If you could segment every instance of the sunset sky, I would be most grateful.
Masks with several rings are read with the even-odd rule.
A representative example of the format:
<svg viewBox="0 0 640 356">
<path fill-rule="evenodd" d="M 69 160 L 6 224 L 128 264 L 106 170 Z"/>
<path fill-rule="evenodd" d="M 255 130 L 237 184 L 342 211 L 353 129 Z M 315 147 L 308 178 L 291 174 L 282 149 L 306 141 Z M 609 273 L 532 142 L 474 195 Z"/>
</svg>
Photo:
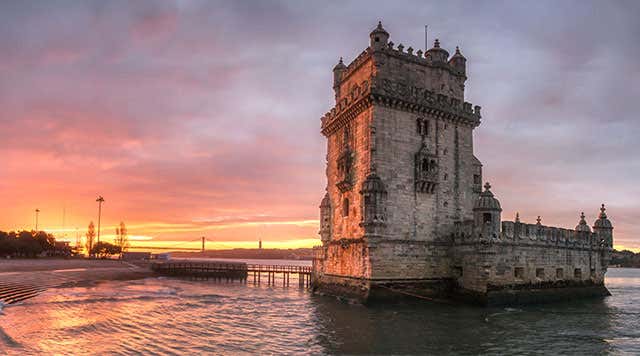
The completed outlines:
<svg viewBox="0 0 640 356">
<path fill-rule="evenodd" d="M 484 165 L 484 174 L 503 206 L 503 219 L 512 219 L 518 210 L 523 221 L 532 222 L 541 214 L 544 224 L 574 228 L 583 210 L 592 224 L 603 202 L 614 225 L 615 247 L 640 249 L 640 99 L 640 1 L 459 2 L 384 1 L 4 1 L 0 8 L 0 230 L 33 229 L 36 208 L 40 208 L 40 228 L 70 237 L 85 232 L 90 220 L 97 221 L 97 195 L 105 196 L 102 219 L 103 235 L 112 235 L 117 224 L 124 220 L 136 245 L 172 246 L 204 236 L 217 243 L 208 247 L 256 247 L 260 237 L 266 247 L 309 247 L 318 243 L 318 205 L 324 193 L 325 140 L 320 133 L 320 117 L 333 106 L 332 69 L 341 55 L 349 62 L 368 45 L 369 33 L 381 19 L 393 42 L 416 48 L 424 47 L 424 25 L 429 24 L 430 45 L 436 37 L 451 54 L 458 44 L 467 60 L 466 100 L 482 106 L 483 123 L 475 132 L 475 152 Z M 198 247 L 198 241 L 180 245 Z"/>
</svg>

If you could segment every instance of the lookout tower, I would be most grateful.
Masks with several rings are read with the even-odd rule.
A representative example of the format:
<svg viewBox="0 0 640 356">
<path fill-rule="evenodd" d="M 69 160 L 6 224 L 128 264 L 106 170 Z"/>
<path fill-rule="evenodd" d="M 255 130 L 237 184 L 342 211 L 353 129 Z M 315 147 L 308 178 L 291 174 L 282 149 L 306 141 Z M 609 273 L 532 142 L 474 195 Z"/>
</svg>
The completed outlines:
<svg viewBox="0 0 640 356">
<path fill-rule="evenodd" d="M 326 170 L 327 180 L 326 194 L 320 205 L 320 234 L 322 242 L 316 262 L 316 288 L 326 293 L 352 296 L 365 299 L 382 283 L 428 284 L 449 278 L 450 270 L 444 241 L 454 230 L 455 222 L 474 219 L 474 206 L 481 193 L 482 165 L 473 153 L 473 131 L 480 123 L 480 107 L 465 101 L 466 59 L 457 48 L 452 58 L 437 39 L 432 48 L 416 50 L 390 41 L 390 35 L 380 22 L 369 34 L 368 46 L 347 65 L 341 58 L 333 69 L 333 87 L 335 94 L 335 106 L 321 118 L 321 131 L 327 140 Z M 492 229 L 500 231 L 500 210 L 486 210 L 491 215 Z M 491 194 L 488 189 L 482 194 Z"/>
</svg>

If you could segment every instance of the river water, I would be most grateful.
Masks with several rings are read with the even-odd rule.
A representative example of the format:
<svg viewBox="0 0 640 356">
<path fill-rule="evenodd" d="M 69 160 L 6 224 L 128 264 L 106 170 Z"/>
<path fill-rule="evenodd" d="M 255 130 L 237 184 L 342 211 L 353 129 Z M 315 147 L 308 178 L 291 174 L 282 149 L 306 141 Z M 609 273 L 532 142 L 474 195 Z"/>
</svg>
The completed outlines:
<svg viewBox="0 0 640 356">
<path fill-rule="evenodd" d="M 423 302 L 371 307 L 347 304 L 332 298 L 315 296 L 298 288 L 295 282 L 290 288 L 259 286 L 248 284 L 154 278 L 131 281 L 112 281 L 86 287 L 52 289 L 19 305 L 5 306 L 0 317 L 0 354 L 18 355 L 41 354 L 264 354 L 275 353 L 298 354 L 388 353 L 405 354 L 570 354 L 584 355 L 605 354 L 640 354 L 640 269 L 612 269 L 607 274 L 607 285 L 614 296 L 605 299 L 515 308 L 482 308 L 459 305 L 432 304 Z"/>
</svg>

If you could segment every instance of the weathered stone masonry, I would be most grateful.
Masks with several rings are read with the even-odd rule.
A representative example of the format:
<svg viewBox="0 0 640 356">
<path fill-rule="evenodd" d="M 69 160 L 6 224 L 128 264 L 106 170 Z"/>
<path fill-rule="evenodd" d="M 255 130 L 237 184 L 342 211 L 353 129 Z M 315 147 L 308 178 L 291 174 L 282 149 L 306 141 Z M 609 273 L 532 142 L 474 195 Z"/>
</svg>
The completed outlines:
<svg viewBox="0 0 640 356">
<path fill-rule="evenodd" d="M 611 225 L 603 211 L 592 233 L 583 218 L 575 231 L 513 222 L 501 222 L 501 206 L 488 187 L 482 192 L 482 165 L 473 152 L 473 129 L 481 123 L 480 107 L 464 101 L 466 74 L 466 60 L 457 48 L 453 57 L 435 41 L 434 47 L 424 52 L 389 42 L 389 34 L 379 24 L 370 35 L 370 46 L 347 66 L 340 60 L 333 70 L 336 105 L 322 119 L 322 132 L 327 138 L 327 188 L 320 207 L 321 215 L 320 234 L 323 246 L 315 248 L 315 288 L 320 292 L 367 300 L 390 291 L 418 289 L 427 294 L 461 295 L 485 303 L 495 300 L 526 301 L 527 294 L 552 295 L 561 287 L 566 291 L 582 288 L 577 294 L 606 294 L 603 283 L 612 242 Z"/>
</svg>

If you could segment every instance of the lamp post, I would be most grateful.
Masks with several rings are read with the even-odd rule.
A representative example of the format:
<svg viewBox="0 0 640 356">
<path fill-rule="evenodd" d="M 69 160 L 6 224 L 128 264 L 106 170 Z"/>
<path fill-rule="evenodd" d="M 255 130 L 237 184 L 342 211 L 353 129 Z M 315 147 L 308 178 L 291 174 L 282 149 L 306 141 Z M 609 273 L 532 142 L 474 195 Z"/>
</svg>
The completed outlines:
<svg viewBox="0 0 640 356">
<path fill-rule="evenodd" d="M 104 201 L 105 201 L 103 197 L 101 196 L 99 196 L 96 200 L 99 204 L 99 210 L 98 223 L 97 242 L 98 244 L 100 241 L 100 229 L 101 211 L 101 206 Z"/>
<path fill-rule="evenodd" d="M 38 218 L 40 210 L 37 207 L 35 210 L 35 231 L 38 232 Z"/>
</svg>

